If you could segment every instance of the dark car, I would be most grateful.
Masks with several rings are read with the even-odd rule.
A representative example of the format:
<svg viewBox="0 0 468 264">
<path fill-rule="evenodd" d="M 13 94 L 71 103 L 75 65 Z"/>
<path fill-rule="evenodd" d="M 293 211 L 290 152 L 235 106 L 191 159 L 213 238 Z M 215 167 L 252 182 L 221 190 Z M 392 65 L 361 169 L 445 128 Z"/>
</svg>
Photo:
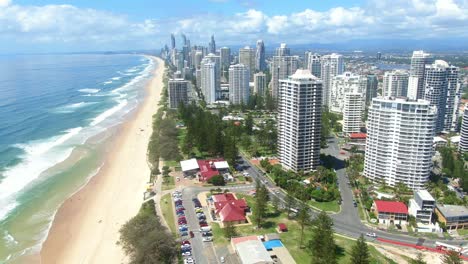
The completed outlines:
<svg viewBox="0 0 468 264">
<path fill-rule="evenodd" d="M 203 237 L 212 236 L 212 233 L 210 232 L 203 232 L 201 233 Z"/>
<path fill-rule="evenodd" d="M 200 227 L 204 227 L 209 225 L 206 223 L 201 223 L 200 224 L 199 223 Z"/>
<path fill-rule="evenodd" d="M 193 198 L 192 201 L 195 202 L 199 201 L 199 199 L 197 198 Z"/>
<path fill-rule="evenodd" d="M 194 233 L 191 231 L 189 231 L 189 234 L 192 239 L 194 237 Z"/>
<path fill-rule="evenodd" d="M 184 237 L 182 236 L 186 236 L 189 234 L 185 231 L 181 231 L 180 234 L 180 236 Z"/>
</svg>

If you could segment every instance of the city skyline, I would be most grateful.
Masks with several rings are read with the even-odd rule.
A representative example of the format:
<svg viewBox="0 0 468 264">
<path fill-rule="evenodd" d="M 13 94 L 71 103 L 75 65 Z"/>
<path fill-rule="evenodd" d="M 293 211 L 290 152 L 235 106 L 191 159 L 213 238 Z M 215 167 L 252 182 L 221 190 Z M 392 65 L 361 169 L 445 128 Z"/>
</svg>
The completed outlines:
<svg viewBox="0 0 468 264">
<path fill-rule="evenodd" d="M 300 2 L 270 5 L 265 1 L 206 0 L 195 3 L 188 1 L 182 1 L 159 8 L 163 3 L 155 3 L 143 0 L 130 3 L 116 2 L 111 6 L 91 1 L 60 1 L 0 0 L 0 27 L 2 31 L 0 53 L 56 52 L 155 49 L 162 47 L 166 40 L 168 34 L 175 33 L 177 46 L 181 46 L 182 33 L 195 42 L 207 45 L 211 35 L 215 35 L 217 42 L 223 45 L 254 45 L 258 39 L 263 39 L 267 49 L 283 41 L 291 45 L 304 44 L 316 44 L 331 45 L 335 43 L 350 43 L 359 42 L 355 46 L 368 47 L 369 43 L 385 43 L 385 40 L 394 40 L 401 47 L 405 47 L 404 43 L 411 43 L 418 48 L 422 45 L 454 45 L 452 39 L 466 40 L 468 36 L 464 28 L 468 19 L 468 3 L 459 1 L 449 0 L 399 2 L 383 1 L 335 1 L 331 3 L 316 3 L 312 5 Z"/>
</svg>

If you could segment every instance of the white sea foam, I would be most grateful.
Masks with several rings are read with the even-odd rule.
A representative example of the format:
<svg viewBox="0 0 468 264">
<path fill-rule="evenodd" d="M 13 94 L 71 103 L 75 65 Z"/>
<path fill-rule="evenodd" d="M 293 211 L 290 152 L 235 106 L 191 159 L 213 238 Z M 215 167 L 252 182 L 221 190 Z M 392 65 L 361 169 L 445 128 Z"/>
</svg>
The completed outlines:
<svg viewBox="0 0 468 264">
<path fill-rule="evenodd" d="M 80 103 L 75 103 L 63 106 L 56 109 L 55 110 L 56 113 L 71 113 L 75 111 L 77 109 L 85 107 L 91 105 L 96 104 L 96 102 L 78 102 Z"/>
<path fill-rule="evenodd" d="M 102 83 L 105 85 L 108 85 L 114 83 L 111 81 L 107 81 Z"/>
<path fill-rule="evenodd" d="M 94 126 L 102 122 L 106 119 L 111 116 L 118 111 L 127 105 L 128 101 L 126 100 L 121 100 L 118 105 L 117 105 L 102 113 L 95 118 L 93 120 L 90 124 L 92 126 Z"/>
<path fill-rule="evenodd" d="M 80 89 L 77 91 L 84 93 L 92 94 L 97 93 L 101 90 L 100 89 L 96 89 L 86 88 L 84 89 Z"/>
<path fill-rule="evenodd" d="M 116 81 L 116 80 L 120 80 L 122 78 L 120 77 L 115 77 L 111 78 L 111 80 Z"/>
</svg>

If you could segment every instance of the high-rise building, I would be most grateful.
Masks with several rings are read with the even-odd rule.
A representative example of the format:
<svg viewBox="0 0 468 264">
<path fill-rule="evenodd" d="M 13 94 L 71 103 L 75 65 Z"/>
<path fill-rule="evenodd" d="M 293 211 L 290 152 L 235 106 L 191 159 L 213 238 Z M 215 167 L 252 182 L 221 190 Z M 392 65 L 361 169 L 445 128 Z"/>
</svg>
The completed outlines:
<svg viewBox="0 0 468 264">
<path fill-rule="evenodd" d="M 462 121 L 462 125 L 460 131 L 460 140 L 458 148 L 460 153 L 467 153 L 468 151 L 468 105 L 466 105 L 464 109 Z"/>
<path fill-rule="evenodd" d="M 262 71 L 266 69 L 265 54 L 265 48 L 263 40 L 258 40 L 256 44 L 255 63 L 255 70 L 257 70 Z"/>
<path fill-rule="evenodd" d="M 176 47 L 175 37 L 174 34 L 171 34 L 171 50 L 175 49 Z"/>
<path fill-rule="evenodd" d="M 344 71 L 344 64 L 342 55 L 334 53 L 329 55 L 325 55 L 321 57 L 321 78 L 323 82 L 323 94 L 322 98 L 323 102 L 323 105 L 327 105 L 327 106 L 331 104 L 331 88 L 333 77 L 342 74 Z"/>
<path fill-rule="evenodd" d="M 219 77 L 217 74 L 219 66 L 214 62 L 213 62 L 208 59 L 203 59 L 201 63 L 201 90 L 203 94 L 206 103 L 211 104 L 215 103 L 217 99 L 216 95 L 218 90 L 220 90 L 220 86 Z"/>
<path fill-rule="evenodd" d="M 321 77 L 321 57 L 320 55 L 316 53 L 308 52 L 307 55 L 307 67 L 311 73 L 315 76 L 319 78 Z"/>
<path fill-rule="evenodd" d="M 236 105 L 242 104 L 247 104 L 250 96 L 249 79 L 250 77 L 249 68 L 242 64 L 237 64 L 229 66 L 229 99 L 230 103 Z"/>
<path fill-rule="evenodd" d="M 214 37 L 214 35 L 211 36 L 211 42 L 210 40 L 208 52 L 211 53 L 216 54 L 216 45 Z"/>
<path fill-rule="evenodd" d="M 385 181 L 387 185 L 394 186 L 399 182 L 403 183 L 412 189 L 417 190 L 423 188 L 429 177 L 432 167 L 433 145 L 433 139 L 435 135 L 435 122 L 438 110 L 427 101 L 421 99 L 417 101 L 404 98 L 384 97 L 377 97 L 372 100 L 367 121 L 367 134 L 365 156 L 364 175 L 368 178 L 376 182 Z"/>
<path fill-rule="evenodd" d="M 260 96 L 264 96 L 266 91 L 266 74 L 262 72 L 257 72 L 259 73 L 254 74 L 254 93 L 260 95 Z"/>
<path fill-rule="evenodd" d="M 229 67 L 231 59 L 230 60 L 231 56 L 230 48 L 226 47 L 222 47 L 221 49 L 220 47 L 220 56 L 221 64 L 222 68 L 226 68 Z"/>
<path fill-rule="evenodd" d="M 437 119 L 436 132 L 447 131 L 455 131 L 457 128 L 458 108 L 460 95 L 460 84 L 458 80 L 459 68 L 448 64 L 448 63 L 442 60 L 437 60 L 432 64 L 425 66 L 424 81 L 424 99 L 428 101 L 438 109 L 438 115 Z"/>
<path fill-rule="evenodd" d="M 249 68 L 250 76 L 250 80 L 253 80 L 253 74 L 255 71 L 255 50 L 253 49 L 248 46 L 245 47 L 240 49 L 239 52 L 239 64 L 242 64 L 248 67 Z"/>
<path fill-rule="evenodd" d="M 425 65 L 432 63 L 433 59 L 432 55 L 425 52 L 421 50 L 417 51 L 414 51 L 412 57 L 411 62 L 410 75 L 408 83 L 408 91 L 407 96 L 411 99 L 424 99 L 424 83 Z"/>
<path fill-rule="evenodd" d="M 309 172 L 316 169 L 319 164 L 320 148 L 321 122 L 321 105 L 322 83 L 320 79 L 314 76 L 307 70 L 300 69 L 287 79 L 280 80 L 280 85 L 278 99 L 278 149 L 280 164 L 286 169 L 296 172 L 300 171 Z"/>
<path fill-rule="evenodd" d="M 356 133 L 360 132 L 361 125 L 362 121 L 362 116 L 364 108 L 364 102 L 362 93 L 347 93 L 344 95 L 343 118 L 343 133 L 345 134 Z"/>
<path fill-rule="evenodd" d="M 389 97 L 406 97 L 407 94 L 409 75 L 407 71 L 399 70 L 394 70 L 396 71 L 385 72 L 383 80 L 383 84 L 382 95 Z"/>
<path fill-rule="evenodd" d="M 299 56 L 273 56 L 272 60 L 271 75 L 272 73 L 271 86 L 271 93 L 274 98 L 277 98 L 279 90 L 279 80 L 284 79 L 293 74 L 294 74 L 299 67 Z"/>
<path fill-rule="evenodd" d="M 369 105 L 373 98 L 377 96 L 378 84 L 378 79 L 376 75 L 374 74 L 370 74 L 368 75 L 367 76 L 366 95 L 366 106 Z"/>
<path fill-rule="evenodd" d="M 202 78 L 201 69 L 197 69 L 196 72 L 196 85 L 198 89 L 201 89 L 201 82 Z"/>
<path fill-rule="evenodd" d="M 276 56 L 288 56 L 292 55 L 290 53 L 290 49 L 288 48 L 286 43 L 281 43 L 279 48 L 276 49 Z"/>
<path fill-rule="evenodd" d="M 382 56 L 381 52 L 377 52 L 376 58 L 377 60 L 381 60 L 381 56 Z"/>
<path fill-rule="evenodd" d="M 187 105 L 189 100 L 188 95 L 191 88 L 191 84 L 189 81 L 182 79 L 170 79 L 168 82 L 169 107 L 174 109 L 179 107 L 179 104 L 183 103 L 183 104 Z"/>
<path fill-rule="evenodd" d="M 339 113 L 343 113 L 344 108 L 344 104 L 345 94 L 351 93 L 356 94 L 361 94 L 361 100 L 364 106 L 366 91 L 367 79 L 359 75 L 352 74 L 351 72 L 344 72 L 344 73 L 333 77 L 330 89 L 330 99 L 329 110 L 335 112 Z"/>
<path fill-rule="evenodd" d="M 199 70 L 201 65 L 200 65 L 203 58 L 203 52 L 201 51 L 197 51 L 195 52 L 194 61 L 194 67 Z"/>
</svg>

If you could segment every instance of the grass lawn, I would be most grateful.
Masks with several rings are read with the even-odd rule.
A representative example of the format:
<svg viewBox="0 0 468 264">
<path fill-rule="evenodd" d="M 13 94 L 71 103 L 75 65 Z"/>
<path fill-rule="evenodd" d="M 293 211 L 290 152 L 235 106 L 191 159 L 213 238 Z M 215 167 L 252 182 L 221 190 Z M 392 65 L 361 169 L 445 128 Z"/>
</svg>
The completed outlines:
<svg viewBox="0 0 468 264">
<path fill-rule="evenodd" d="M 180 163 L 176 161 L 172 161 L 173 160 L 169 161 L 164 161 L 164 165 L 166 166 L 173 167 L 179 167 L 180 165 Z"/>
<path fill-rule="evenodd" d="M 340 205 L 338 205 L 337 201 L 323 202 L 310 201 L 309 204 L 321 210 L 332 212 L 339 212 L 340 209 Z"/>
<path fill-rule="evenodd" d="M 162 190 L 170 190 L 175 188 L 175 184 L 174 177 L 172 176 L 168 176 L 170 177 L 166 177 L 166 179 L 163 179 L 162 188 Z"/>
<path fill-rule="evenodd" d="M 460 236 L 467 236 L 468 234 L 468 229 L 458 229 L 457 232 Z"/>
<path fill-rule="evenodd" d="M 176 236 L 176 228 L 174 216 L 174 208 L 172 203 L 171 194 L 165 194 L 165 195 L 161 197 L 161 201 L 160 204 L 163 216 L 170 228 L 172 233 Z"/>
</svg>

